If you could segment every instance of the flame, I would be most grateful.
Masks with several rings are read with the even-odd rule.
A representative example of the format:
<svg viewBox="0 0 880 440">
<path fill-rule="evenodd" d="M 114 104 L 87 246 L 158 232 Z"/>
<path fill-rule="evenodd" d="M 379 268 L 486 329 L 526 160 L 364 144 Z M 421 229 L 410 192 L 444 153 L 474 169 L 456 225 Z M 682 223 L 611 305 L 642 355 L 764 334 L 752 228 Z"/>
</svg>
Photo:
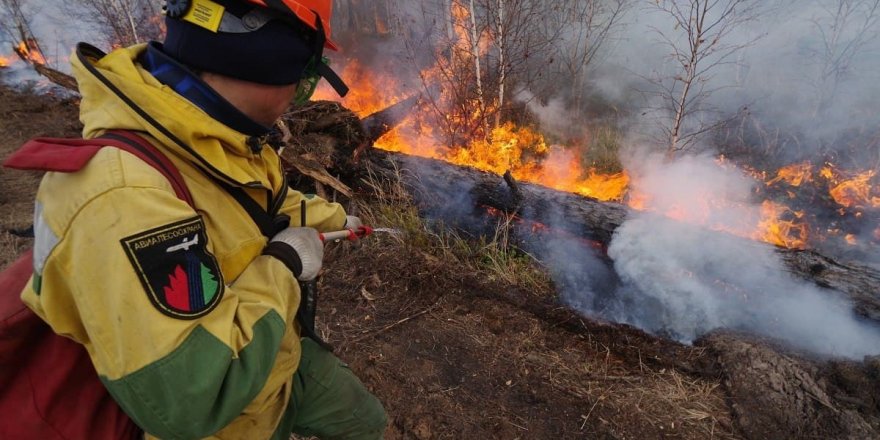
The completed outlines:
<svg viewBox="0 0 880 440">
<path fill-rule="evenodd" d="M 658 203 L 650 195 L 631 190 L 626 200 L 629 207 L 639 210 L 658 212 L 669 218 L 713 230 L 789 248 L 805 248 L 809 240 L 809 225 L 804 221 L 805 213 L 801 211 L 796 211 L 782 204 L 766 200 L 757 209 L 743 201 L 724 199 L 708 190 L 698 192 L 684 204 L 677 203 L 663 209 L 659 208 Z M 737 223 L 731 223 L 730 218 L 737 218 Z"/>
<path fill-rule="evenodd" d="M 802 185 L 803 183 L 812 181 L 812 164 L 808 161 L 789 165 L 780 168 L 777 172 L 776 177 L 766 182 L 768 186 L 773 185 L 779 182 L 785 182 L 791 186 L 798 187 Z"/>
<path fill-rule="evenodd" d="M 557 145 L 547 139 L 536 127 L 508 122 L 496 125 L 493 117 L 497 104 L 492 97 L 458 85 L 476 83 L 474 47 L 483 55 L 491 52 L 492 42 L 486 31 L 473 35 L 469 8 L 460 0 L 452 0 L 450 4 L 453 21 L 444 51 L 437 51 L 433 65 L 413 75 L 380 73 L 379 69 L 348 60 L 340 75 L 353 87 L 342 103 L 363 118 L 438 84 L 447 85 L 440 94 L 430 94 L 397 126 L 374 143 L 375 148 L 442 160 L 499 174 L 509 171 L 515 179 L 595 198 L 602 201 L 619 201 L 636 210 L 661 211 L 647 195 L 638 193 L 631 188 L 631 176 L 625 171 L 614 173 L 601 172 L 583 159 L 587 152 L 581 147 Z M 790 200 L 791 206 L 770 199 L 760 202 L 719 200 L 717 195 L 707 194 L 690 207 L 678 206 L 663 210 L 664 216 L 788 248 L 804 248 L 821 237 L 811 237 L 814 231 L 824 229 L 810 226 L 810 219 L 800 207 L 806 203 L 799 188 L 814 187 L 817 194 L 828 188 L 827 200 L 833 200 L 840 206 L 839 215 L 859 218 L 863 212 L 853 212 L 850 208 L 880 209 L 880 186 L 872 184 L 876 171 L 844 171 L 832 164 L 815 165 L 809 161 L 793 163 L 773 171 L 757 170 L 720 157 L 716 160 L 721 167 L 737 170 L 758 182 L 754 194 L 778 194 Z M 719 212 L 746 212 L 736 225 L 721 224 Z M 316 92 L 315 99 L 338 99 L 330 87 L 323 83 Z M 856 236 L 842 230 L 832 234 L 829 229 L 828 235 L 850 243 L 856 242 Z M 400 77 L 417 77 L 416 83 L 406 83 Z M 880 242 L 880 228 L 873 232 L 876 240 Z"/>
<path fill-rule="evenodd" d="M 375 148 L 438 159 L 499 174 L 509 171 L 518 180 L 596 198 L 603 201 L 620 201 L 637 210 L 658 210 L 646 196 L 633 191 L 629 173 L 602 173 L 583 161 L 585 150 L 552 144 L 535 128 L 507 122 L 483 132 L 483 111 L 490 111 L 492 107 L 483 110 L 475 99 L 467 99 L 461 106 L 470 112 L 459 112 L 457 106 L 438 119 L 427 118 L 430 109 L 450 107 L 451 98 L 444 92 L 433 101 L 416 107 L 399 126 L 386 134 L 375 143 Z M 839 215 L 858 217 L 864 213 L 848 211 L 851 207 L 880 208 L 880 186 L 871 184 L 877 175 L 876 171 L 845 171 L 832 164 L 817 167 L 808 161 L 794 163 L 772 171 L 760 171 L 736 164 L 722 157 L 717 160 L 720 167 L 737 170 L 761 183 L 767 189 L 774 188 L 793 201 L 799 188 L 811 185 L 816 188 L 829 188 L 828 196 L 841 206 Z M 765 200 L 758 207 L 739 206 L 755 213 L 735 226 L 713 223 L 713 213 L 732 208 L 729 201 L 713 200 L 708 193 L 699 210 L 680 207 L 665 210 L 664 216 L 788 248 L 806 248 L 810 243 L 813 230 L 804 211 L 775 201 Z M 384 76 L 357 62 L 349 61 L 340 75 L 350 84 L 356 85 L 342 103 L 362 117 L 383 109 L 415 93 L 412 85 L 402 84 L 391 75 Z M 422 84 L 433 83 L 443 67 L 441 62 L 421 72 Z M 317 99 L 334 99 L 334 93 L 328 86 L 320 87 L 316 95 Z M 453 125 L 457 128 L 456 137 L 450 140 L 439 133 Z M 844 232 L 835 235 L 840 241 L 853 242 L 855 236 L 850 237 Z M 764 194 L 756 188 L 756 194 Z"/>
<path fill-rule="evenodd" d="M 359 116 L 364 117 L 370 114 L 388 107 L 406 97 L 393 92 L 394 88 L 399 86 L 397 81 L 390 78 L 378 78 L 371 70 L 360 63 L 352 60 L 346 63 L 340 75 L 347 84 L 353 85 L 346 96 L 342 101 L 344 105 Z M 339 100 L 336 92 L 323 81 L 315 91 L 314 100 Z"/>
<path fill-rule="evenodd" d="M 809 226 L 805 223 L 800 221 L 804 216 L 804 211 L 795 211 L 786 206 L 770 201 L 764 201 L 761 206 L 761 219 L 758 224 L 758 229 L 752 238 L 779 246 L 801 249 L 806 247 L 809 236 Z"/>
<path fill-rule="evenodd" d="M 385 150 L 444 160 L 456 164 L 501 174 L 509 170 L 515 179 L 540 184 L 551 188 L 575 193 L 606 201 L 620 201 L 624 198 L 630 177 L 625 173 L 603 174 L 580 163 L 579 155 L 562 146 L 549 146 L 544 136 L 533 128 L 520 126 L 508 122 L 491 129 L 487 136 L 474 135 L 469 141 L 457 146 L 449 145 L 439 140 L 432 125 L 416 114 L 407 118 L 402 124 L 386 134 L 375 143 L 374 147 Z M 398 83 L 392 79 L 379 76 L 359 63 L 353 61 L 346 64 L 341 75 L 348 84 L 357 84 L 341 102 L 362 118 L 406 98 L 405 94 L 392 92 Z M 470 127 L 478 126 L 482 116 L 479 110 L 474 110 L 465 121 L 457 120 L 451 122 Z M 333 90 L 323 86 L 316 91 L 315 99 L 335 99 Z M 428 72 L 424 75 L 432 75 L 436 72 Z"/>
<path fill-rule="evenodd" d="M 33 39 L 28 39 L 28 40 L 19 42 L 17 46 L 14 49 L 17 54 L 23 59 L 38 65 L 46 65 L 46 60 Z"/>
<path fill-rule="evenodd" d="M 438 121 L 427 118 L 425 107 L 416 107 L 404 121 L 377 141 L 374 146 L 379 149 L 438 159 L 499 174 L 509 171 L 518 180 L 596 198 L 603 201 L 620 201 L 637 210 L 657 210 L 645 195 L 636 193 L 630 188 L 631 178 L 628 173 L 602 173 L 582 161 L 584 151 L 551 144 L 537 129 L 508 122 L 481 133 L 481 112 L 477 103 L 471 99 L 463 105 L 472 109 L 470 113 L 457 116 L 452 110 Z M 663 214 L 671 218 L 790 248 L 806 248 L 810 242 L 812 230 L 803 211 L 772 201 L 763 201 L 758 208 L 751 208 L 755 213 L 737 226 L 713 224 L 713 212 L 733 208 L 725 201 L 713 200 L 708 193 L 699 210 L 687 210 L 681 207 L 666 210 Z M 876 176 L 874 172 L 846 173 L 827 163 L 819 169 L 807 161 L 791 164 L 772 172 L 759 171 L 735 164 L 724 158 L 718 158 L 719 166 L 737 169 L 762 183 L 768 188 L 785 184 L 793 189 L 782 188 L 791 199 L 795 198 L 795 188 L 823 180 L 831 182 L 831 197 L 843 206 L 880 206 L 877 188 L 872 188 L 869 181 Z M 390 75 L 382 75 L 360 63 L 348 61 L 340 74 L 350 84 L 356 85 L 342 103 L 361 117 L 365 117 L 410 96 L 414 92 Z M 438 133 L 440 125 L 457 123 L 468 134 L 458 141 L 450 141 Z M 316 99 L 335 99 L 335 94 L 329 87 L 321 86 L 316 93 Z M 438 74 L 437 65 L 421 72 L 424 83 L 430 83 Z M 450 98 L 444 94 L 427 106 L 445 106 Z"/>
<path fill-rule="evenodd" d="M 859 207 L 876 208 L 880 208 L 880 188 L 871 185 L 872 180 L 876 174 L 876 170 L 870 170 L 854 173 L 847 173 L 836 170 L 830 166 L 826 166 L 823 170 L 823 175 L 830 175 L 829 181 L 833 186 L 830 190 L 830 195 L 838 205 L 848 208 Z"/>
<path fill-rule="evenodd" d="M 0 56 L 0 68 L 7 67 L 10 65 L 13 60 L 10 57 Z"/>
</svg>

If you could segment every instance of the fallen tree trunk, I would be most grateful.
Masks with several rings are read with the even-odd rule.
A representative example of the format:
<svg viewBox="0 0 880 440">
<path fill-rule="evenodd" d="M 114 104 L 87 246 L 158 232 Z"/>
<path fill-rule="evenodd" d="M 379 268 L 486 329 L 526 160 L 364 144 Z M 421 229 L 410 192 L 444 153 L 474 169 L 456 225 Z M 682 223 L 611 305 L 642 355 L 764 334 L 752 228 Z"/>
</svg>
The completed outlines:
<svg viewBox="0 0 880 440">
<path fill-rule="evenodd" d="M 619 203 L 601 202 L 595 199 L 523 182 L 509 183 L 512 179 L 470 168 L 453 165 L 443 161 L 373 150 L 365 164 L 370 173 L 392 181 L 399 178 L 423 213 L 447 223 L 467 228 L 476 233 L 489 232 L 495 220 L 487 217 L 486 212 L 488 208 L 512 215 L 535 225 L 552 226 L 552 231 L 594 241 L 604 246 L 610 242 L 613 234 L 632 211 Z M 880 272 L 869 267 L 847 262 L 843 263 L 813 251 L 774 247 L 791 274 L 821 286 L 842 292 L 853 300 L 857 314 L 880 322 Z"/>
<path fill-rule="evenodd" d="M 370 148 L 362 150 L 363 145 L 400 122 L 401 112 L 414 106 L 414 100 L 407 100 L 368 117 L 369 127 L 362 126 L 355 115 L 337 103 L 316 102 L 292 111 L 283 118 L 294 135 L 287 141 L 284 156 L 292 163 L 317 163 L 327 168 L 326 176 L 338 176 L 343 189 L 357 188 L 365 177 L 383 179 L 393 183 L 401 182 L 426 217 L 440 220 L 475 234 L 492 234 L 498 219 L 487 214 L 497 212 L 513 215 L 534 228 L 589 242 L 585 244 L 603 249 L 609 244 L 615 231 L 632 211 L 626 206 L 516 181 L 510 176 L 502 176 L 437 160 L 381 151 Z M 857 314 L 880 322 L 880 272 L 869 267 L 847 262 L 840 262 L 811 250 L 775 248 L 789 271 L 796 276 L 821 286 L 842 292 L 853 300 Z"/>
</svg>

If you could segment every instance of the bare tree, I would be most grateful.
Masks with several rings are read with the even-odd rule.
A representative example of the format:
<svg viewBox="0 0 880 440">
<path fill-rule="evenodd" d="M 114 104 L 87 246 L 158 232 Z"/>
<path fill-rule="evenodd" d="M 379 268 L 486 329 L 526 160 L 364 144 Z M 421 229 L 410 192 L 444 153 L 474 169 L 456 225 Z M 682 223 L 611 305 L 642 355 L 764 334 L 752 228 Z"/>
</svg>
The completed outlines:
<svg viewBox="0 0 880 440">
<path fill-rule="evenodd" d="M 123 47 L 153 39 L 158 39 L 163 31 L 163 17 L 156 5 L 156 2 L 148 0 L 74 0 L 67 8 L 69 14 L 95 26 L 103 31 L 110 45 L 116 47 Z"/>
<path fill-rule="evenodd" d="M 813 51 L 819 64 L 817 74 L 812 84 L 816 92 L 817 100 L 813 115 L 817 117 L 830 108 L 841 84 L 852 72 L 853 64 L 863 52 L 864 47 L 877 37 L 878 20 L 880 20 L 880 0 L 839 0 L 830 6 L 827 2 L 818 1 L 817 5 L 822 9 L 823 15 L 812 19 L 813 27 L 820 38 L 820 47 Z"/>
<path fill-rule="evenodd" d="M 706 133 L 724 121 L 712 121 L 709 116 L 712 112 L 706 101 L 712 94 L 726 85 L 714 84 L 713 77 L 720 68 L 733 64 L 734 55 L 753 43 L 758 37 L 745 41 L 733 41 L 730 34 L 736 29 L 758 18 L 761 2 L 757 0 L 658 0 L 649 8 L 671 18 L 672 29 L 653 28 L 661 43 L 668 48 L 674 69 L 672 74 L 655 73 L 646 79 L 657 88 L 646 93 L 662 100 L 659 109 L 663 114 L 661 121 L 661 130 L 666 147 L 667 157 L 672 158 L 679 152 L 690 148 Z"/>
<path fill-rule="evenodd" d="M 480 32 L 477 27 L 477 23 L 476 10 L 474 6 L 474 0 L 469 0 L 468 10 L 470 31 L 470 37 L 469 46 L 470 52 L 469 56 L 473 60 L 475 72 L 474 76 L 477 90 L 477 97 L 480 105 L 480 109 L 485 113 L 486 105 L 482 81 L 483 76 L 481 62 L 482 55 L 480 48 Z M 483 122 L 485 125 L 485 118 Z"/>
<path fill-rule="evenodd" d="M 609 39 L 625 14 L 634 4 L 634 0 L 561 0 L 553 3 L 554 12 L 547 15 L 542 30 L 552 43 L 553 60 L 561 80 L 570 82 L 569 99 L 573 113 L 572 117 L 576 119 L 580 117 L 584 96 L 586 92 L 587 71 L 593 64 L 594 59 L 599 55 L 600 50 Z"/>
<path fill-rule="evenodd" d="M 561 27 L 557 27 L 546 33 L 540 23 L 548 21 L 547 17 L 559 12 L 550 4 L 537 0 L 483 0 L 482 8 L 485 12 L 489 37 L 493 47 L 487 54 L 491 69 L 487 69 L 485 81 L 493 92 L 494 126 L 499 126 L 506 116 L 509 94 L 518 88 L 529 88 L 537 79 L 547 77 L 547 67 L 551 64 L 554 55 L 552 49 L 554 43 L 559 37 L 562 31 Z"/>
</svg>

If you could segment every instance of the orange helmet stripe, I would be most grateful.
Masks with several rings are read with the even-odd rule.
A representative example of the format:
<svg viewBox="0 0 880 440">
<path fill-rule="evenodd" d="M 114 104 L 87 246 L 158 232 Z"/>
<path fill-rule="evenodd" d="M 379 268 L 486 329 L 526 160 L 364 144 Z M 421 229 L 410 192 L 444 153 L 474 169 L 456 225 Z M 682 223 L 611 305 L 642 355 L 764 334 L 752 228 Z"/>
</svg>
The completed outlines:
<svg viewBox="0 0 880 440">
<path fill-rule="evenodd" d="M 332 15 L 332 0 L 280 0 L 300 21 L 306 24 L 313 29 L 317 30 L 314 17 L 315 13 L 321 18 L 326 38 L 325 47 L 335 51 L 339 49 L 338 45 L 331 40 L 331 27 L 330 22 Z M 257 4 L 271 9 L 271 6 L 264 0 L 246 0 L 252 3 Z"/>
</svg>

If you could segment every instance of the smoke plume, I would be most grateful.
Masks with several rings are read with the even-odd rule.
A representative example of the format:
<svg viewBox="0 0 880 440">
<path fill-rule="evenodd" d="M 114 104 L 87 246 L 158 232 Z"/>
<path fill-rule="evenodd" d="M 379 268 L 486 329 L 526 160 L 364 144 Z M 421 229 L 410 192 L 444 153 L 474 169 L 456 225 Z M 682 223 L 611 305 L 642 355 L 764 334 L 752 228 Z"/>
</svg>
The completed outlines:
<svg viewBox="0 0 880 440">
<path fill-rule="evenodd" d="M 880 332 L 876 326 L 862 321 L 853 313 L 852 306 L 840 293 L 821 289 L 803 280 L 793 278 L 770 246 L 705 229 L 688 223 L 646 213 L 636 213 L 617 229 L 608 251 L 622 283 L 616 294 L 615 319 L 686 342 L 719 327 L 745 330 L 781 340 L 800 348 L 822 354 L 855 358 L 880 352 Z M 727 208 L 713 210 L 711 225 L 737 228 L 754 216 L 758 206 L 748 204 L 749 194 L 748 179 L 733 170 L 725 169 L 707 158 L 685 157 L 675 162 L 645 161 L 637 166 L 641 177 L 635 189 L 653 200 L 658 211 L 673 212 L 686 218 L 701 215 L 705 199 Z"/>
</svg>

